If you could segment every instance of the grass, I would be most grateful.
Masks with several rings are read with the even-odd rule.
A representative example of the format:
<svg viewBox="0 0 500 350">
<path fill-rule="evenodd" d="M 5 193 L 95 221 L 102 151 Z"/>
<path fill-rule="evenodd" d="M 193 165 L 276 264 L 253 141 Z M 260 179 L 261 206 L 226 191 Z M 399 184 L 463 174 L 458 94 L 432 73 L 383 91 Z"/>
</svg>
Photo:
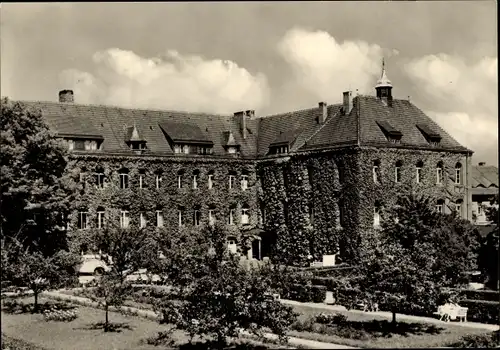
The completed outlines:
<svg viewBox="0 0 500 350">
<path fill-rule="evenodd" d="M 421 347 L 442 347 L 457 342 L 465 335 L 482 335 L 490 333 L 483 329 L 465 327 L 451 323 L 427 324 L 416 321 L 400 321 L 397 329 L 388 331 L 390 325 L 386 317 L 372 314 L 346 311 L 337 311 L 347 316 L 349 325 L 340 329 L 317 324 L 313 325 L 309 328 L 303 326 L 300 331 L 296 330 L 289 332 L 290 336 L 325 342 L 364 348 L 382 348 L 387 347 L 398 348 Z M 294 310 L 300 314 L 299 322 L 303 323 L 321 312 L 332 313 L 310 307 L 293 305 Z M 147 304 L 143 304 L 128 300 L 125 305 L 142 308 L 152 308 Z"/>
<path fill-rule="evenodd" d="M 47 349 L 62 350 L 73 349 L 77 350 L 114 349 L 127 350 L 125 349 L 152 350 L 164 349 L 167 347 L 148 344 L 147 340 L 156 338 L 159 333 L 165 331 L 168 327 L 157 322 L 137 317 L 129 316 L 114 312 L 110 312 L 110 321 L 118 328 L 113 332 L 103 332 L 104 311 L 78 305 L 79 317 L 71 322 L 46 322 L 41 314 L 24 313 L 18 314 L 13 314 L 2 311 L 2 344 L 11 344 L 9 349 L 30 350 L 43 350 Z M 260 341 L 249 339 L 238 339 L 227 349 L 284 348 L 275 344 L 264 344 Z M 198 349 L 207 347 L 199 344 L 187 345 L 189 338 L 184 332 L 176 330 L 172 334 L 172 338 L 181 349 Z M 25 303 L 32 303 L 34 298 L 30 297 L 17 300 Z M 47 302 L 46 298 L 41 298 L 40 303 Z"/>
<path fill-rule="evenodd" d="M 290 331 L 289 335 L 301 338 L 362 348 L 416 348 L 443 347 L 459 341 L 463 336 L 470 335 L 487 334 L 492 333 L 483 329 L 469 328 L 448 323 L 438 324 L 428 324 L 419 322 L 403 321 L 398 322 L 397 328 L 393 329 L 390 323 L 386 318 L 368 313 L 363 314 L 346 311 L 337 312 L 347 316 L 347 323 L 342 326 L 329 326 L 315 323 L 310 321 L 314 316 L 320 313 L 320 310 L 301 306 L 297 306 L 293 308 L 300 313 L 297 330 Z"/>
</svg>

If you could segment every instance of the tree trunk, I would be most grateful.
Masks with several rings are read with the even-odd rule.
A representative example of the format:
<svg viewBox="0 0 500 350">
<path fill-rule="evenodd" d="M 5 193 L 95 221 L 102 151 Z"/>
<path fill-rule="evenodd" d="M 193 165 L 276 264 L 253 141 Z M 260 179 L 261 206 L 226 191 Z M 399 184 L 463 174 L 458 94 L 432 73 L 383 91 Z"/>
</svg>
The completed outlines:
<svg viewBox="0 0 500 350">
<path fill-rule="evenodd" d="M 109 327 L 109 321 L 108 310 L 108 306 L 109 305 L 105 304 L 105 318 L 104 331 L 107 332 Z"/>
<path fill-rule="evenodd" d="M 38 290 L 34 289 L 33 288 L 34 298 L 34 307 L 33 311 L 35 314 L 38 310 Z"/>
</svg>

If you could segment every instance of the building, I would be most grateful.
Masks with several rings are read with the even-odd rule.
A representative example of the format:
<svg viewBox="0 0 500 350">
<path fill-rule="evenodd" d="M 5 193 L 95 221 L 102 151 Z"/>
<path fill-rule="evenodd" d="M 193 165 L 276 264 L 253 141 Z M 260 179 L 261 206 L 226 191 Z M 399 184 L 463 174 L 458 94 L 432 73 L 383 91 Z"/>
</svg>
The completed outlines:
<svg viewBox="0 0 500 350">
<path fill-rule="evenodd" d="M 479 228 L 482 235 L 487 235 L 493 228 L 491 221 L 487 219 L 486 210 L 491 206 L 490 202 L 493 197 L 499 193 L 498 184 L 498 168 L 494 166 L 490 166 L 483 162 L 479 162 L 478 164 L 472 167 L 471 182 L 472 204 L 473 215 L 472 220 Z"/>
<path fill-rule="evenodd" d="M 454 211 L 466 219 L 472 219 L 471 181 L 471 150 L 465 148 L 407 99 L 395 99 L 392 95 L 393 87 L 383 68 L 373 96 L 355 95 L 350 91 L 344 92 L 341 103 L 329 105 L 323 101 L 313 108 L 268 116 L 257 116 L 253 110 L 242 111 L 229 115 L 219 115 L 173 111 L 144 110 L 74 103 L 73 90 L 60 91 L 58 102 L 25 102 L 28 106 L 40 109 L 47 121 L 72 151 L 72 166 L 83 187 L 81 200 L 71 220 L 70 229 L 102 228 L 111 207 L 119 211 L 120 225 L 154 225 L 166 230 L 196 230 L 217 220 L 223 220 L 234 235 L 227 240 L 231 249 L 236 249 L 245 240 L 237 234 L 243 229 L 247 242 L 244 251 L 250 257 L 260 259 L 266 256 L 287 260 L 306 261 L 310 255 L 319 262 L 326 255 L 340 254 L 344 260 L 354 258 L 363 233 L 378 228 L 385 208 L 390 207 L 400 192 L 417 191 L 435 198 L 436 210 L 447 213 Z M 114 188 L 120 195 L 113 197 L 105 192 L 107 188 Z M 131 193 L 141 192 L 140 200 L 130 201 Z"/>
</svg>

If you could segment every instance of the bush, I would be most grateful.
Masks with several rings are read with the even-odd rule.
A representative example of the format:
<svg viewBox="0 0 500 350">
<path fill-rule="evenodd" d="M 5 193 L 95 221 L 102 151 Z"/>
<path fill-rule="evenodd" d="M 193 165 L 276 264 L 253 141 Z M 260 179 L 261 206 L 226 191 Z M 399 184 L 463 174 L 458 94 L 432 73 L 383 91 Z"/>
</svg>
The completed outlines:
<svg viewBox="0 0 500 350">
<path fill-rule="evenodd" d="M 340 277 L 346 277 L 350 276 L 354 273 L 355 267 L 351 266 L 334 266 L 336 267 L 331 267 L 320 269 L 313 270 L 315 276 L 320 277 L 331 277 L 329 278 L 335 277 L 339 278 Z"/>
<path fill-rule="evenodd" d="M 321 313 L 316 316 L 315 321 L 317 323 L 329 325 L 345 325 L 347 320 L 347 316 L 343 314 L 339 313 L 333 314 L 327 314 Z"/>
<path fill-rule="evenodd" d="M 462 348 L 494 348 L 499 346 L 500 342 L 500 331 L 496 331 L 485 334 L 469 335 L 465 336 L 459 341 L 455 343 L 448 345 L 449 347 Z"/>
<path fill-rule="evenodd" d="M 481 300 L 470 300 L 466 299 L 461 301 L 460 305 L 468 308 L 467 317 L 469 321 L 484 323 L 493 324 L 499 324 L 500 320 L 500 302 L 489 301 Z"/>
<path fill-rule="evenodd" d="M 288 285 L 288 289 L 283 290 L 281 297 L 287 299 L 302 302 L 310 302 L 321 303 L 325 300 L 326 296 L 326 286 L 309 285 L 297 284 L 293 284 L 289 286 Z"/>
<path fill-rule="evenodd" d="M 500 299 L 500 293 L 499 291 L 489 290 L 459 290 L 460 296 L 461 296 L 465 299 L 474 300 L 495 301 L 499 301 Z"/>
<path fill-rule="evenodd" d="M 71 310 L 65 310 L 57 309 L 45 310 L 43 313 L 45 321 L 53 321 L 66 322 L 70 322 L 74 320 L 78 317 L 78 311 L 75 307 Z"/>
</svg>

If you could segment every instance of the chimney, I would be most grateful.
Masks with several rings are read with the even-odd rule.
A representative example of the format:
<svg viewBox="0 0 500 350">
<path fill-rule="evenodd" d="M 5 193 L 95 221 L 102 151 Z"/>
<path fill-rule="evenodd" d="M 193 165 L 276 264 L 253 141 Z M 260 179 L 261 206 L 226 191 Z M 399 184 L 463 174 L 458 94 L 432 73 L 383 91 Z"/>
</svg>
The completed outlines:
<svg viewBox="0 0 500 350">
<path fill-rule="evenodd" d="M 321 113 L 320 113 L 318 121 L 319 124 L 323 124 L 326 120 L 327 116 L 327 103 L 325 102 L 319 102 L 319 108 Z"/>
<path fill-rule="evenodd" d="M 345 91 L 347 92 L 343 92 L 343 111 L 344 115 L 348 115 L 351 111 L 353 107 L 353 102 L 352 91 Z"/>
<path fill-rule="evenodd" d="M 242 135 L 243 139 L 246 139 L 247 135 L 246 120 L 246 116 L 248 111 L 246 112 L 244 111 L 234 112 L 234 117 L 238 120 L 240 128 L 240 131 Z"/>
<path fill-rule="evenodd" d="M 486 162 L 479 162 L 478 165 L 481 166 L 485 166 L 486 164 Z"/>
<path fill-rule="evenodd" d="M 74 95 L 73 90 L 61 90 L 59 93 L 59 102 L 62 103 L 73 103 L 74 101 Z"/>
</svg>

